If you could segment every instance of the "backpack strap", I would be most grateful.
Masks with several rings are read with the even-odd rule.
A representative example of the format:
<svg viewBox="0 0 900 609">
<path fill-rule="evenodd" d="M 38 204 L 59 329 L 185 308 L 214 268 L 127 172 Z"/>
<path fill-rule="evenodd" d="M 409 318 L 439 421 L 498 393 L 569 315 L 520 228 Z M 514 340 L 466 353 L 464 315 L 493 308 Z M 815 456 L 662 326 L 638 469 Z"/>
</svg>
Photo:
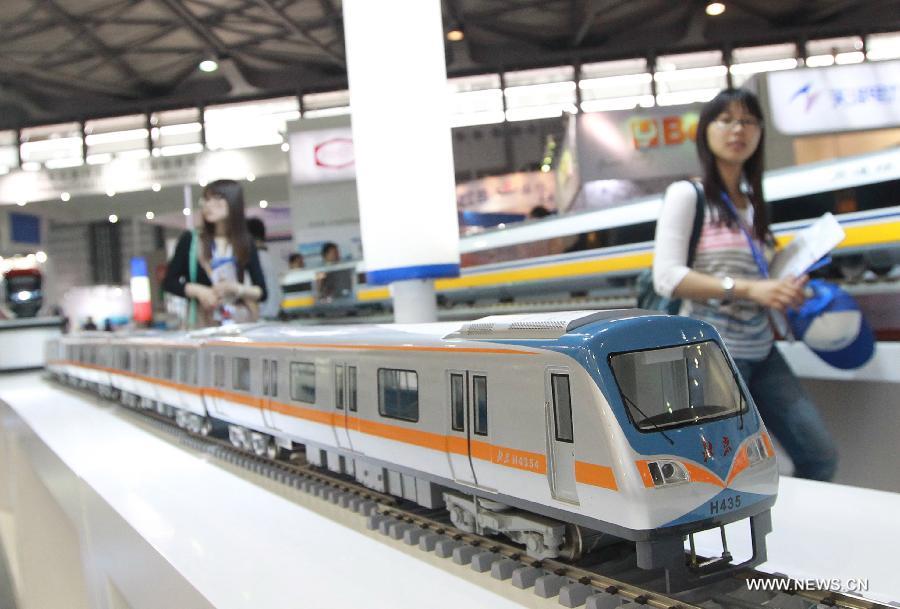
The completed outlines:
<svg viewBox="0 0 900 609">
<path fill-rule="evenodd" d="M 705 207 L 705 195 L 701 184 L 694 180 L 689 180 L 696 192 L 696 207 L 693 225 L 689 243 L 689 247 L 687 261 L 687 267 L 692 267 L 700 235 L 704 221 Z"/>
<path fill-rule="evenodd" d="M 198 265 L 198 241 L 196 228 L 191 230 L 191 240 L 189 252 L 189 283 L 197 283 Z M 196 298 L 189 298 L 188 323 L 188 328 L 192 329 L 196 328 L 197 322 L 197 302 Z"/>
</svg>

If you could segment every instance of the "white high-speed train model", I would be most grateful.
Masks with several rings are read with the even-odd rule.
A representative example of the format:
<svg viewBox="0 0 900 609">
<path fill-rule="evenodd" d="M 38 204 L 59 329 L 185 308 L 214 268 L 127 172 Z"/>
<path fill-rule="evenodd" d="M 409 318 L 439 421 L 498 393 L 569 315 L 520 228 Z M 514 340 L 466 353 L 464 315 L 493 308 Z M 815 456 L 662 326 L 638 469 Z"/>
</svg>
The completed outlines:
<svg viewBox="0 0 900 609">
<path fill-rule="evenodd" d="M 226 427 L 233 444 L 271 457 L 302 448 L 311 463 L 354 478 L 367 487 L 433 508 L 446 507 L 455 526 L 463 530 L 503 534 L 524 545 L 531 557 L 575 557 L 608 537 L 636 541 L 638 567 L 685 573 L 684 536 L 749 517 L 755 554 L 747 563 L 765 560 L 765 536 L 771 529 L 769 512 L 777 493 L 777 474 L 772 441 L 716 330 L 704 322 L 639 310 L 609 310 L 490 317 L 467 323 L 351 326 L 307 326 L 260 324 L 197 332 L 138 335 L 78 334 L 48 345 L 48 370 L 62 379 L 90 387 L 130 405 L 156 409 L 198 433 Z M 730 570 L 737 567 L 724 560 L 707 569 Z"/>
</svg>

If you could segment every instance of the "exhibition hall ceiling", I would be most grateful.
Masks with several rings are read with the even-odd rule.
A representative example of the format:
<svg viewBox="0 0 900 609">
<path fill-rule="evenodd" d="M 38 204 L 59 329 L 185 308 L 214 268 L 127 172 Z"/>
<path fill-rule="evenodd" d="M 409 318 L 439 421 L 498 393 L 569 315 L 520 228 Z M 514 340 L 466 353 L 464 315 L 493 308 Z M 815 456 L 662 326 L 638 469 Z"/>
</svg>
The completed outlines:
<svg viewBox="0 0 900 609">
<path fill-rule="evenodd" d="M 3 0 L 0 19 L 0 129 L 234 100 L 335 90 L 347 87 L 341 0 Z M 706 14 L 706 1 L 694 0 L 442 0 L 445 32 L 457 27 L 463 34 L 462 40 L 446 43 L 449 76 L 456 76 L 716 48 L 723 48 L 900 30 L 900 0 L 725 0 L 726 12 L 714 18 Z M 218 71 L 204 72 L 197 67 L 207 58 L 218 61 Z"/>
</svg>

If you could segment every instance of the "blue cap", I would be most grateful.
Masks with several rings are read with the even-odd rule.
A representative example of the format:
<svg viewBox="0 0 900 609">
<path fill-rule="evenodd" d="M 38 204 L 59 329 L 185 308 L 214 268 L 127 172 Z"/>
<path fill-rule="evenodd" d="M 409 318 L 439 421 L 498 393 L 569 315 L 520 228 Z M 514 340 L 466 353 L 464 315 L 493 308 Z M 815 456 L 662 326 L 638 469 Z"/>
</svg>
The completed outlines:
<svg viewBox="0 0 900 609">
<path fill-rule="evenodd" d="M 836 285 L 820 280 L 811 280 L 807 286 L 814 294 L 797 310 L 789 310 L 787 314 L 794 335 L 801 340 L 825 362 L 837 368 L 846 369 L 859 368 L 869 361 L 874 354 L 875 344 L 873 333 L 854 299 L 846 292 Z"/>
</svg>

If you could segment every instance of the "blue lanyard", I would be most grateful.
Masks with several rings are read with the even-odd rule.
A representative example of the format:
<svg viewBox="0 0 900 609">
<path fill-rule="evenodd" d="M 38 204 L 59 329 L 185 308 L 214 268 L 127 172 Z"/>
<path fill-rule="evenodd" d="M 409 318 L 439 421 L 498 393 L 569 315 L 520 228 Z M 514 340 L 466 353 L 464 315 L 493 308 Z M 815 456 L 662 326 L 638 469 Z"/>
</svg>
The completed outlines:
<svg viewBox="0 0 900 609">
<path fill-rule="evenodd" d="M 740 227 L 746 238 L 750 247 L 755 262 L 763 278 L 769 278 L 768 264 L 763 254 L 752 237 L 746 225 L 743 221 L 736 207 L 727 193 L 722 192 L 721 196 Z"/>
</svg>

